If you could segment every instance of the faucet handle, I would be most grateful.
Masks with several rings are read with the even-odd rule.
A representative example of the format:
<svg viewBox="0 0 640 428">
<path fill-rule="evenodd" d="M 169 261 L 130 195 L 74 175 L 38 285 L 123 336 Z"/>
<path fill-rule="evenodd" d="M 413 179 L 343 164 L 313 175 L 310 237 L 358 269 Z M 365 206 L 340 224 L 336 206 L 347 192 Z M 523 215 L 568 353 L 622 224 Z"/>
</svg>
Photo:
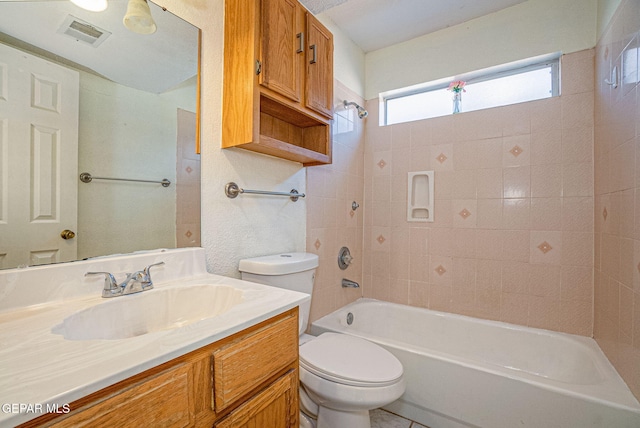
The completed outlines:
<svg viewBox="0 0 640 428">
<path fill-rule="evenodd" d="M 106 272 L 86 272 L 84 276 L 104 274 L 105 275 L 103 293 L 102 292 L 103 297 L 111 297 L 120 293 L 120 288 L 113 274 Z"/>
<path fill-rule="evenodd" d="M 150 269 L 155 266 L 164 265 L 163 261 L 157 263 L 151 264 L 145 267 L 142 272 L 144 277 L 143 280 L 148 284 L 143 288 L 148 288 L 153 286 L 152 280 L 150 274 Z"/>
</svg>

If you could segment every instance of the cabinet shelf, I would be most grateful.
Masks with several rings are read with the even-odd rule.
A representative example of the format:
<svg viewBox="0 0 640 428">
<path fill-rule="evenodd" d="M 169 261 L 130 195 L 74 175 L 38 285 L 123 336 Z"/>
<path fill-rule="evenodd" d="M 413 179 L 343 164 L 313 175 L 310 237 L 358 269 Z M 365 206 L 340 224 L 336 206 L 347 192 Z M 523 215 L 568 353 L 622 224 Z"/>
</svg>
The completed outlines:
<svg viewBox="0 0 640 428">
<path fill-rule="evenodd" d="M 301 163 L 305 166 L 328 164 L 332 162 L 331 143 L 331 127 L 333 72 L 333 40 L 331 34 L 295 0 L 226 0 L 225 5 L 225 36 L 223 110 L 223 148 L 237 147 Z M 305 48 L 303 44 L 305 28 L 311 35 Z M 256 24 L 255 28 L 247 30 L 246 25 L 252 22 Z"/>
</svg>

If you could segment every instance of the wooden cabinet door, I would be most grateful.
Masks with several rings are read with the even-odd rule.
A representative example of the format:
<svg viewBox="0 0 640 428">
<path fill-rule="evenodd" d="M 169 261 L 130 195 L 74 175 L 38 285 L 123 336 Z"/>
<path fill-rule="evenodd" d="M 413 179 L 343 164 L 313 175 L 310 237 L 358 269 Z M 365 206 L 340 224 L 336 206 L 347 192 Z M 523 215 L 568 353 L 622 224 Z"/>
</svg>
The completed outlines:
<svg viewBox="0 0 640 428">
<path fill-rule="evenodd" d="M 306 12 L 306 32 L 308 40 L 307 44 L 306 67 L 305 93 L 306 107 L 315 111 L 328 118 L 332 118 L 333 108 L 333 36 L 311 13 Z"/>
<path fill-rule="evenodd" d="M 268 387 L 235 410 L 222 420 L 214 424 L 214 428 L 298 428 L 298 378 L 296 370 L 291 370 L 274 382 Z"/>
<path fill-rule="evenodd" d="M 304 50 L 304 36 L 301 21 L 302 15 L 299 3 L 295 0 L 261 0 L 261 36 L 259 84 L 297 102 L 301 102 L 301 63 Z"/>
</svg>

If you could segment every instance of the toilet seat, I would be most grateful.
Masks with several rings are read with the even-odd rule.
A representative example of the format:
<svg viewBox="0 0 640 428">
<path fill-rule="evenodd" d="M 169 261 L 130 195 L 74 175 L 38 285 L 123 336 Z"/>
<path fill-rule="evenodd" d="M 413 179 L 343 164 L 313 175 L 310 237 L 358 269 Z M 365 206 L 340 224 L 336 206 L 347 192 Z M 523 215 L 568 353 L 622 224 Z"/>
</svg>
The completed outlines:
<svg viewBox="0 0 640 428">
<path fill-rule="evenodd" d="M 373 343 L 357 337 L 335 333 L 324 333 L 316 338 L 300 346 L 299 351 L 300 366 L 315 375 L 332 382 L 346 385 L 362 387 L 380 387 L 392 385 L 400 380 L 403 375 L 403 366 L 396 357 L 388 351 Z"/>
</svg>

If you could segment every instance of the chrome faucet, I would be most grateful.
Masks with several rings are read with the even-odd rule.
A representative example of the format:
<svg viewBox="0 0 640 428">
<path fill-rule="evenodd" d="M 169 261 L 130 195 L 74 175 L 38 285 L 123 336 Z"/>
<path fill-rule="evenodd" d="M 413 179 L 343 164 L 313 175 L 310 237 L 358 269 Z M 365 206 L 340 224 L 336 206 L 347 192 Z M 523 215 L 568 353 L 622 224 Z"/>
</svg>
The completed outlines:
<svg viewBox="0 0 640 428">
<path fill-rule="evenodd" d="M 121 296 L 140 292 L 152 289 L 153 287 L 153 283 L 150 274 L 150 270 L 152 267 L 165 264 L 164 262 L 160 262 L 149 265 L 142 270 L 127 274 L 126 279 L 120 284 L 118 284 L 113 274 L 106 272 L 86 272 L 84 276 L 100 274 L 105 275 L 104 287 L 102 293 L 102 298 L 108 298 Z"/>
<path fill-rule="evenodd" d="M 343 278 L 342 281 L 342 287 L 348 288 L 346 287 L 355 288 L 359 288 L 360 286 L 357 282 L 347 279 Z"/>
</svg>

